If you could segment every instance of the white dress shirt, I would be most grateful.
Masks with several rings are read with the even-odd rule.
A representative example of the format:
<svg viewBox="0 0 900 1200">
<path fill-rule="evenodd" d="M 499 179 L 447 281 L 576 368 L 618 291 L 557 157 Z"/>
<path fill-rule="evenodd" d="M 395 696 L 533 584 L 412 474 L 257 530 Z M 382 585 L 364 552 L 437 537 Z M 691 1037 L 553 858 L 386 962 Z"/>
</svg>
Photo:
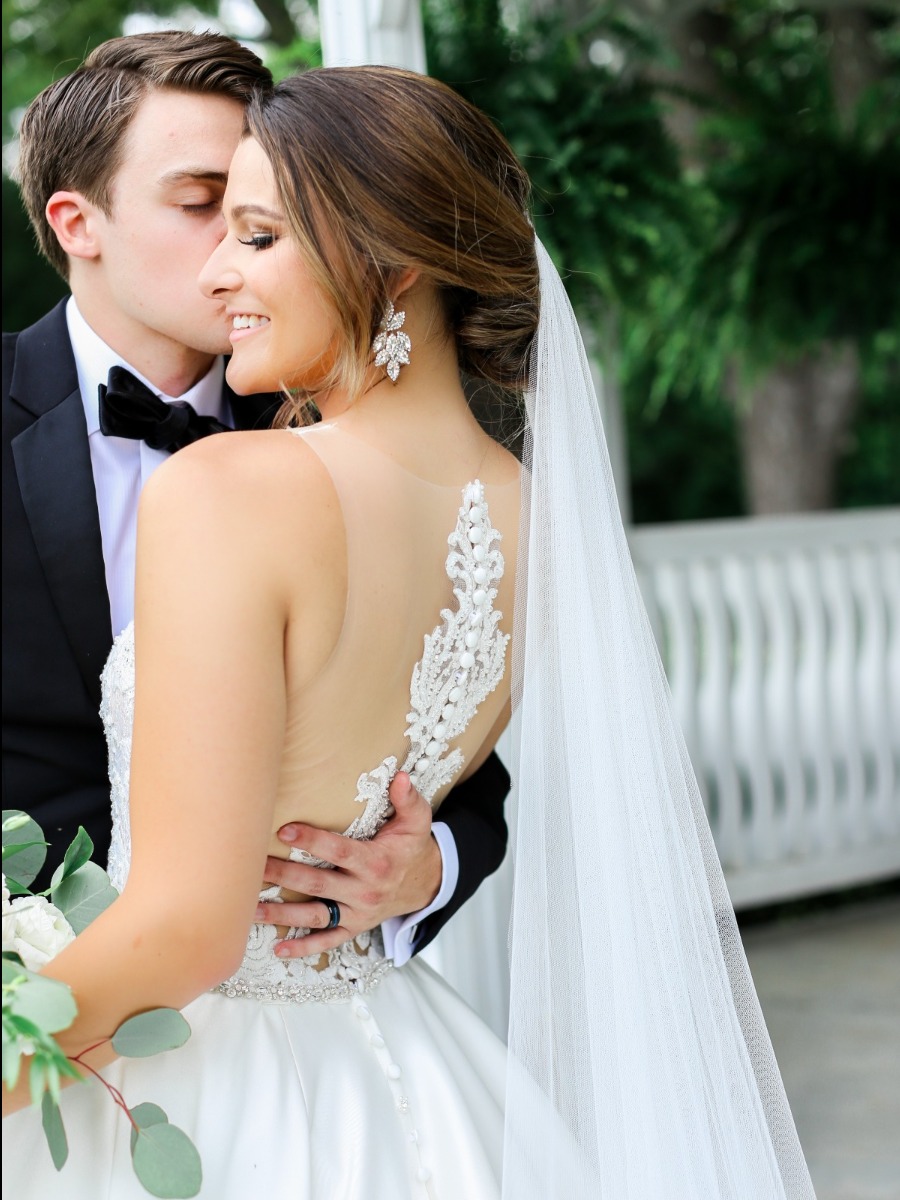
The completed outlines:
<svg viewBox="0 0 900 1200">
<path fill-rule="evenodd" d="M 180 397 L 168 397 L 113 351 L 89 326 L 78 309 L 73 297 L 67 302 L 66 317 L 77 369 L 79 385 L 87 423 L 90 454 L 96 494 L 113 636 L 117 636 L 134 617 L 135 552 L 138 502 L 142 488 L 153 472 L 168 456 L 166 451 L 154 450 L 141 440 L 104 436 L 100 429 L 98 387 L 107 382 L 109 370 L 114 366 L 125 367 L 165 401 L 183 400 L 202 415 L 213 417 L 225 424 L 233 425 L 233 417 L 223 393 L 224 361 L 220 356 L 200 381 Z"/>
<path fill-rule="evenodd" d="M 428 916 L 444 907 L 452 897 L 458 881 L 459 864 L 457 847 L 449 826 L 445 822 L 435 821 L 432 825 L 432 832 L 440 850 L 442 862 L 442 884 L 432 903 L 416 913 L 403 917 L 388 918 L 382 922 L 382 932 L 386 956 L 392 958 L 396 966 L 401 966 L 411 958 L 419 923 Z"/>
<path fill-rule="evenodd" d="M 224 359 L 217 358 L 205 376 L 181 397 L 170 397 L 160 392 L 155 386 L 113 351 L 85 321 L 73 297 L 67 301 L 66 317 L 87 425 L 91 463 L 95 488 L 113 636 L 117 636 L 134 618 L 135 559 L 138 503 L 141 491 L 153 471 L 169 456 L 166 451 L 154 450 L 141 440 L 104 436 L 100 429 L 98 385 L 105 384 L 112 366 L 125 367 L 165 401 L 186 401 L 201 415 L 212 417 L 231 427 L 235 421 L 223 393 Z M 410 959 L 419 921 L 445 906 L 454 892 L 458 879 L 458 854 L 453 836 L 446 823 L 434 822 L 433 831 L 441 853 L 443 867 L 442 884 L 434 901 L 422 911 L 403 917 L 389 918 L 382 926 L 386 953 L 398 966 Z"/>
</svg>

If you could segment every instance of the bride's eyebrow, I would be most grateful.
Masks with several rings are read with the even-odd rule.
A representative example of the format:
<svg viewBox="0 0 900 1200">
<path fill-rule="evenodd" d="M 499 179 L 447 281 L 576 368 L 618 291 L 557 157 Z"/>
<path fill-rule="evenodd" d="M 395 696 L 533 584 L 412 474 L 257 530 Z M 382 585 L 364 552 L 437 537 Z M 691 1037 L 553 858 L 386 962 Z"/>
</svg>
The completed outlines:
<svg viewBox="0 0 900 1200">
<path fill-rule="evenodd" d="M 284 218 L 282 214 L 259 205 L 251 204 L 241 204 L 231 208 L 231 216 L 233 220 L 237 220 L 244 216 L 249 215 L 263 216 L 275 221 L 283 221 Z"/>
</svg>

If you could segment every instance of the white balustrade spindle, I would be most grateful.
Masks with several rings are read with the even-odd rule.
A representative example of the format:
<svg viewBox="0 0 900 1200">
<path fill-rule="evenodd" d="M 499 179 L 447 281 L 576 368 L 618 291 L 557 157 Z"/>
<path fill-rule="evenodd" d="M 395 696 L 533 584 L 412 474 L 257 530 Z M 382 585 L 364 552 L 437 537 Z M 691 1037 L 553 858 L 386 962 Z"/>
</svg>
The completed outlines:
<svg viewBox="0 0 900 1200">
<path fill-rule="evenodd" d="M 734 902 L 740 907 L 900 874 L 900 511 L 864 511 L 636 528 L 629 534 L 635 563 L 672 690 L 673 701 L 701 787 Z"/>
</svg>

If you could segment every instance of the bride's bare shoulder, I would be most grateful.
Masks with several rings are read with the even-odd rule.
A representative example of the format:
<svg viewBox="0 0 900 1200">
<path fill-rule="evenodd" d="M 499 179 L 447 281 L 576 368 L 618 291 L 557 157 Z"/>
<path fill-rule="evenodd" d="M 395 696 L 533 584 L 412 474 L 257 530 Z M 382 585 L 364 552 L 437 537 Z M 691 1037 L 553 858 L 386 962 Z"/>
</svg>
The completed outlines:
<svg viewBox="0 0 900 1200">
<path fill-rule="evenodd" d="M 231 433 L 226 436 L 208 437 L 184 449 L 167 460 L 154 474 L 143 493 L 152 501 L 160 493 L 188 502 L 202 502 L 207 499 L 225 503 L 260 505 L 275 502 L 279 507 L 289 505 L 292 498 L 312 491 L 333 490 L 328 472 L 318 455 L 306 444 L 306 440 L 282 429 Z"/>
<path fill-rule="evenodd" d="M 342 546 L 340 507 L 332 478 L 319 456 L 301 439 L 283 430 L 232 433 L 204 439 L 172 456 L 152 475 L 141 496 L 139 527 L 179 525 L 187 538 L 224 541 L 236 559 L 245 554 L 255 560 L 269 548 L 283 558 L 288 545 L 295 556 L 321 555 L 325 547 L 340 554 Z"/>
<path fill-rule="evenodd" d="M 489 476 L 488 481 L 500 486 L 504 486 L 519 481 L 521 470 L 521 463 L 514 453 L 504 445 L 492 438 L 490 451 L 486 459 L 486 468 L 484 474 Z"/>
</svg>

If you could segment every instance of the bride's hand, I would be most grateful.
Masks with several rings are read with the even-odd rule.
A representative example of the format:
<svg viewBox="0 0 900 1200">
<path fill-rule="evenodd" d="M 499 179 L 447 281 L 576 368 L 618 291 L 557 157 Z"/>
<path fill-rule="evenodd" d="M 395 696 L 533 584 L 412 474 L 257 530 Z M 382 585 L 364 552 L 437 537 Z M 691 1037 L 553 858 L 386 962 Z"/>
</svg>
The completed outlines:
<svg viewBox="0 0 900 1200">
<path fill-rule="evenodd" d="M 298 823 L 283 826 L 278 837 L 289 846 L 301 848 L 336 868 L 329 871 L 292 861 L 268 857 L 265 881 L 311 897 L 326 897 L 339 905 L 341 918 L 339 926 L 328 931 L 329 911 L 320 899 L 259 905 L 256 919 L 260 922 L 313 930 L 308 936 L 279 942 L 275 951 L 286 957 L 299 957 L 323 952 L 381 924 L 385 919 L 417 912 L 429 905 L 439 891 L 442 877 L 442 855 L 431 833 L 432 808 L 410 783 L 407 774 L 399 773 L 392 782 L 389 794 L 395 814 L 372 841 L 358 841 Z"/>
</svg>

